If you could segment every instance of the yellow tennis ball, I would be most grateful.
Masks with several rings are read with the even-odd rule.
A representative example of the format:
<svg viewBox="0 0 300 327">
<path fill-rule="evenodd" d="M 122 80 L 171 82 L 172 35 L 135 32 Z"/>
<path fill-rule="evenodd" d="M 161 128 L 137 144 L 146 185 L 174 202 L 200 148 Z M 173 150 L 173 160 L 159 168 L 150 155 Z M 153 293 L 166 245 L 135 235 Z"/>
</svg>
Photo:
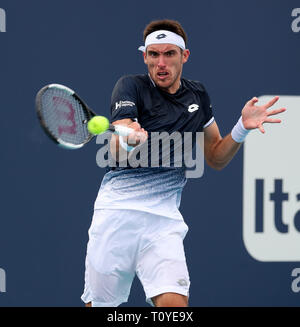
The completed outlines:
<svg viewBox="0 0 300 327">
<path fill-rule="evenodd" d="M 102 116 L 95 116 L 90 120 L 89 121 L 87 127 L 89 132 L 92 134 L 96 135 L 106 132 L 109 127 L 109 121 L 106 117 Z"/>
</svg>

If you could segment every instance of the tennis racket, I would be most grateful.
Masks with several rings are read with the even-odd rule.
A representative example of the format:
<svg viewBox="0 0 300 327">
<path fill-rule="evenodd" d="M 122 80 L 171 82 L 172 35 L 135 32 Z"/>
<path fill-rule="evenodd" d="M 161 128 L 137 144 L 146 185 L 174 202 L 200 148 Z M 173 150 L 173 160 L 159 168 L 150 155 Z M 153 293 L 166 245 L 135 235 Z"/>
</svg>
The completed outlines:
<svg viewBox="0 0 300 327">
<path fill-rule="evenodd" d="M 78 149 L 82 147 L 92 139 L 95 135 L 90 133 L 87 128 L 88 121 L 92 118 L 97 115 L 93 110 L 89 108 L 83 100 L 71 89 L 65 86 L 58 84 L 49 84 L 41 89 L 36 96 L 36 109 L 40 124 L 46 133 L 55 143 L 64 148 L 69 149 Z M 108 124 L 110 125 L 107 130 L 120 136 L 127 136 L 133 132 L 134 130 L 125 126 Z"/>
</svg>

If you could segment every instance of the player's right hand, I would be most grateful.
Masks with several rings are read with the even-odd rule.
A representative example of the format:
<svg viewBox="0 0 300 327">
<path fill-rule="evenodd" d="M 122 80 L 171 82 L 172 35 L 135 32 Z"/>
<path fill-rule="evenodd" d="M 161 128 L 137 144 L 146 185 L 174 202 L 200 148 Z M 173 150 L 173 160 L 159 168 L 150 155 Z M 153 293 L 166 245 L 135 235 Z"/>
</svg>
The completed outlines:
<svg viewBox="0 0 300 327">
<path fill-rule="evenodd" d="M 135 131 L 126 138 L 124 136 L 124 140 L 129 146 L 133 146 L 134 147 L 145 142 L 147 140 L 148 136 L 148 132 L 143 129 L 140 124 L 136 122 L 133 122 L 129 124 L 128 123 L 127 127 L 131 128 Z"/>
</svg>

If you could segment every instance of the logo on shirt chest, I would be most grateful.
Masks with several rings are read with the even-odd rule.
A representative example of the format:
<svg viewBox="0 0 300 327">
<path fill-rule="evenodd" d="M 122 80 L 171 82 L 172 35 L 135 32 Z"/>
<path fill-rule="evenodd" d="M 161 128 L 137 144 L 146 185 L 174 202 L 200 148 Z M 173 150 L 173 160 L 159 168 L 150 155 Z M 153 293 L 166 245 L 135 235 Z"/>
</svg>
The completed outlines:
<svg viewBox="0 0 300 327">
<path fill-rule="evenodd" d="M 198 110 L 199 109 L 199 105 L 195 104 L 191 104 L 188 108 L 188 111 L 192 113 L 193 112 Z"/>
</svg>

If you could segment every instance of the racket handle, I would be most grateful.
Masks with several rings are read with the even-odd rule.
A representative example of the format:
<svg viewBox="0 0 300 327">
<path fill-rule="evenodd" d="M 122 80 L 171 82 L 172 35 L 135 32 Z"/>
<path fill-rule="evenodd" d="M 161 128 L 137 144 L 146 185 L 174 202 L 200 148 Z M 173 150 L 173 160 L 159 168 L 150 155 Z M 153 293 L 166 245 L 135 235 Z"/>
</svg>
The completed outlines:
<svg viewBox="0 0 300 327">
<path fill-rule="evenodd" d="M 116 134 L 120 136 L 127 136 L 135 131 L 131 128 L 121 125 L 110 125 L 109 130 L 110 130 L 115 134 Z"/>
</svg>

